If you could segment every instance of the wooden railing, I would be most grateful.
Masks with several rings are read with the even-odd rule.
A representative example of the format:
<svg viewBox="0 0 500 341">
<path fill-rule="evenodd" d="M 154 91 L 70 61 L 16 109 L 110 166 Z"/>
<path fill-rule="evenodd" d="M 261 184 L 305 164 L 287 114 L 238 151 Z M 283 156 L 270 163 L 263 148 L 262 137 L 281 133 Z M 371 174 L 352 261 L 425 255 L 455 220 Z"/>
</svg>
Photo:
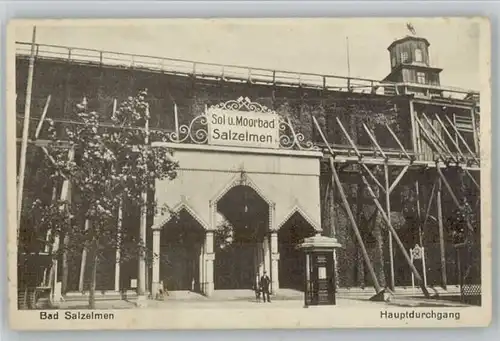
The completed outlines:
<svg viewBox="0 0 500 341">
<path fill-rule="evenodd" d="M 257 84 L 267 84 L 297 87 L 325 89 L 350 92 L 384 94 L 384 88 L 394 88 L 394 84 L 370 79 L 317 74 L 313 73 L 301 73 L 260 68 L 253 68 L 234 65 L 199 62 L 180 59 L 149 56 L 145 55 L 121 53 L 91 49 L 44 44 L 36 44 L 35 51 L 36 58 L 64 60 L 69 62 L 82 63 L 128 68 L 145 69 L 162 73 L 189 76 L 199 78 L 218 79 L 230 82 L 249 82 Z M 16 55 L 28 57 L 31 49 L 31 43 L 23 42 L 16 42 Z"/>
</svg>

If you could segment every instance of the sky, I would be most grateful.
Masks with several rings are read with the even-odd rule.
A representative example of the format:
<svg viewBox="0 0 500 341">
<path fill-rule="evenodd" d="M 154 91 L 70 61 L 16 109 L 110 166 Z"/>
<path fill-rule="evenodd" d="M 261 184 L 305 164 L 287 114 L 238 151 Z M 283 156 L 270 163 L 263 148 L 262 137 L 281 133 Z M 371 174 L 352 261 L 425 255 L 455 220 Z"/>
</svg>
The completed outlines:
<svg viewBox="0 0 500 341">
<path fill-rule="evenodd" d="M 430 60 L 432 66 L 442 68 L 441 85 L 473 90 L 480 90 L 479 61 L 479 43 L 480 29 L 477 22 L 467 19 L 411 19 L 256 19 L 209 20 L 194 19 L 147 20 L 128 22 L 124 20 L 111 22 L 84 21 L 76 23 L 53 21 L 45 25 L 37 24 L 36 43 L 51 44 L 171 58 L 176 58 L 213 63 L 237 65 L 241 66 L 344 76 L 348 76 L 347 59 L 347 44 L 349 48 L 350 76 L 381 80 L 390 72 L 390 62 L 387 48 L 394 40 L 410 34 L 406 26 L 406 22 L 411 22 L 418 36 L 426 38 L 430 44 Z M 32 24 L 16 27 L 14 33 L 16 41 L 31 42 Z"/>
</svg>

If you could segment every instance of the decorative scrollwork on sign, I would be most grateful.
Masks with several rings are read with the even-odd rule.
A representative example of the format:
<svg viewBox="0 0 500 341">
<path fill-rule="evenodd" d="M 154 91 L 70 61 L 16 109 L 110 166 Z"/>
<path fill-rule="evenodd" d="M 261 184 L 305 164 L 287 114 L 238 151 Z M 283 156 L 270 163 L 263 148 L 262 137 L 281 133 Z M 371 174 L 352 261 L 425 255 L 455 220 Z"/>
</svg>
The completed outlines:
<svg viewBox="0 0 500 341">
<path fill-rule="evenodd" d="M 300 150 L 318 150 L 319 148 L 314 145 L 312 141 L 305 141 L 305 136 L 301 133 L 296 133 L 290 121 L 286 121 L 280 118 L 279 128 L 280 134 L 279 132 L 280 147 L 286 149 L 294 149 L 296 148 Z"/>
<path fill-rule="evenodd" d="M 276 113 L 265 106 L 258 103 L 252 101 L 247 97 L 240 96 L 237 100 L 232 100 L 212 106 L 212 108 L 219 109 L 229 110 L 234 111 L 246 111 L 262 113 L 267 113 L 274 114 Z"/>
<path fill-rule="evenodd" d="M 204 114 L 197 116 L 191 121 L 189 125 L 183 125 L 179 126 L 178 132 L 176 131 L 172 132 L 168 134 L 168 138 L 170 142 L 179 143 L 185 143 L 206 144 L 208 140 L 208 136 L 207 125 L 208 121 L 206 116 Z"/>
</svg>

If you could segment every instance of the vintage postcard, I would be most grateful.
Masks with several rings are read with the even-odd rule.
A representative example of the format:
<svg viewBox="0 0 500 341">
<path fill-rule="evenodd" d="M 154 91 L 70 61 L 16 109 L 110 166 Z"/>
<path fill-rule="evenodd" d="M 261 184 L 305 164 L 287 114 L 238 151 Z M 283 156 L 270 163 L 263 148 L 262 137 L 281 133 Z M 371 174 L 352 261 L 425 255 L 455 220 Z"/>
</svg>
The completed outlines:
<svg viewBox="0 0 500 341">
<path fill-rule="evenodd" d="M 107 329 L 233 329 L 375 327 L 449 327 L 488 326 L 491 319 L 491 149 L 490 26 L 487 18 L 436 18 L 81 20 L 13 20 L 8 27 L 7 109 L 8 243 L 10 326 L 24 330 Z"/>
</svg>

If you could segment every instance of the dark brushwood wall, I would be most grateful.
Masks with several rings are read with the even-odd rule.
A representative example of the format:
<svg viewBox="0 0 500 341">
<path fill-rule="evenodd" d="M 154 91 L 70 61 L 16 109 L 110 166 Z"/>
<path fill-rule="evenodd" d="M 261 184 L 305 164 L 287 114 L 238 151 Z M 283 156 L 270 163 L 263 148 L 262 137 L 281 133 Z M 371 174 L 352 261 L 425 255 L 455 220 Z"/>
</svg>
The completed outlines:
<svg viewBox="0 0 500 341">
<path fill-rule="evenodd" d="M 205 107 L 224 101 L 234 100 L 241 96 L 249 97 L 253 101 L 275 110 L 281 115 L 290 117 L 296 129 L 304 134 L 306 138 L 319 139 L 313 128 L 312 115 L 317 118 L 325 131 L 330 143 L 348 145 L 335 120 L 335 116 L 339 117 L 348 131 L 354 133 L 353 139 L 362 146 L 373 148 L 360 123 L 371 122 L 381 145 L 388 148 L 399 148 L 392 138 L 387 138 L 385 129 L 377 129 L 384 116 L 391 121 L 391 125 L 407 149 L 411 151 L 410 121 L 408 99 L 404 97 L 393 97 L 362 93 L 352 93 L 327 90 L 230 82 L 194 79 L 190 77 L 162 74 L 141 70 L 77 64 L 68 64 L 63 60 L 36 60 L 31 113 L 33 119 L 40 117 L 48 95 L 52 97 L 47 117 L 56 118 L 74 119 L 72 108 L 86 96 L 89 109 L 98 111 L 105 116 L 111 114 L 114 99 L 121 101 L 144 88 L 148 89 L 152 117 L 150 123 L 151 128 L 174 129 L 174 102 L 178 105 L 179 124 L 188 124 L 192 118 L 202 113 Z M 27 60 L 18 58 L 16 77 L 17 95 L 17 115 L 22 115 L 24 111 L 25 93 L 27 77 Z M 18 124 L 18 138 L 21 134 L 21 125 Z M 31 129 L 33 134 L 37 124 L 32 124 Z"/>
</svg>

